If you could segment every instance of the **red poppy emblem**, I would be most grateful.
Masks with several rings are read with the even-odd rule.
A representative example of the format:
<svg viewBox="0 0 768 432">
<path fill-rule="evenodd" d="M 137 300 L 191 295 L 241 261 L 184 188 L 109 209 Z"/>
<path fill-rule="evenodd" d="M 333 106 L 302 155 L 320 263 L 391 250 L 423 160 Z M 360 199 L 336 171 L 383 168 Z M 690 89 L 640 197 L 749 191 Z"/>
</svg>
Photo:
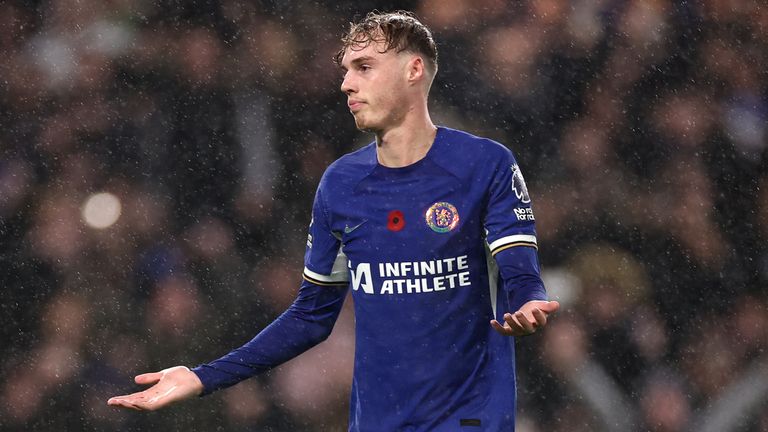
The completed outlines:
<svg viewBox="0 0 768 432">
<path fill-rule="evenodd" d="M 388 216 L 387 227 L 390 231 L 396 232 L 401 230 L 405 227 L 405 222 L 404 217 L 402 211 L 398 210 L 394 210 L 389 212 Z"/>
</svg>

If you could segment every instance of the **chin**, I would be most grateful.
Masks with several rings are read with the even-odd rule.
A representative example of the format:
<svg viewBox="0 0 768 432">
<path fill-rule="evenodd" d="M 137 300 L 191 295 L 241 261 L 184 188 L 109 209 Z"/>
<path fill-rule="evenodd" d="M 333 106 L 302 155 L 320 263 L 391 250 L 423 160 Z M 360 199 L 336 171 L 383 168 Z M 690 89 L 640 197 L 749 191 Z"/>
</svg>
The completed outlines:
<svg viewBox="0 0 768 432">
<path fill-rule="evenodd" d="M 355 124 L 357 129 L 361 131 L 367 132 L 371 132 L 375 131 L 376 128 L 372 125 L 361 118 L 355 117 Z"/>
</svg>

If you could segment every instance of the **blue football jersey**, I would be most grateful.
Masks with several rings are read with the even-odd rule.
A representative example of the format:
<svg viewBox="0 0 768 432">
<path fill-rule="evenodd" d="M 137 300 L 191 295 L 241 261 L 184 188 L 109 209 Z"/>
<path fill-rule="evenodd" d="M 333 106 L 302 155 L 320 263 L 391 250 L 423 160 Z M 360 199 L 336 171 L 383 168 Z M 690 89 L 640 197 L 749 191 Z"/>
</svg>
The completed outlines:
<svg viewBox="0 0 768 432">
<path fill-rule="evenodd" d="M 434 142 L 424 159 L 404 168 L 388 168 L 377 163 L 375 142 L 338 160 L 327 169 L 316 192 L 305 258 L 304 279 L 316 285 L 350 285 L 356 315 L 356 353 L 350 412 L 350 431 L 399 431 L 514 430 L 515 401 L 514 339 L 497 334 L 488 323 L 491 318 L 502 320 L 503 313 L 512 312 L 509 297 L 497 294 L 500 274 L 493 256 L 512 247 L 537 248 L 531 201 L 521 172 L 510 150 L 496 142 L 440 126 Z"/>
</svg>

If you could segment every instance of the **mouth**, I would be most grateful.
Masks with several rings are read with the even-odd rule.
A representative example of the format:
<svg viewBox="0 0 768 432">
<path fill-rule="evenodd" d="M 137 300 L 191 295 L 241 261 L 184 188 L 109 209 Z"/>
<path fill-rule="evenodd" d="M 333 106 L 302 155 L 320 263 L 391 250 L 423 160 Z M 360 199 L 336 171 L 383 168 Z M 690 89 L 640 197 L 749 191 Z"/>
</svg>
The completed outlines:
<svg viewBox="0 0 768 432">
<path fill-rule="evenodd" d="M 350 110 L 350 111 L 354 112 L 360 109 L 364 103 L 364 102 L 356 100 L 349 100 L 348 102 L 348 106 Z"/>
</svg>

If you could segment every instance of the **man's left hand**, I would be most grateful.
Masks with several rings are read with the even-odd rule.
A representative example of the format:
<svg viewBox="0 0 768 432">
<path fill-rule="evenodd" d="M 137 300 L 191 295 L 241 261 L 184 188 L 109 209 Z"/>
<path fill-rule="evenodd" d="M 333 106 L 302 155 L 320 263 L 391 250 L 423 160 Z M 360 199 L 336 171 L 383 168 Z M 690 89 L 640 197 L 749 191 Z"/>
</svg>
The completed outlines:
<svg viewBox="0 0 768 432">
<path fill-rule="evenodd" d="M 558 310 L 560 306 L 557 301 L 538 301 L 534 300 L 526 303 L 515 313 L 504 313 L 504 325 L 495 320 L 491 320 L 491 326 L 499 333 L 506 336 L 523 336 L 535 333 L 537 329 L 546 325 L 548 316 Z"/>
</svg>

